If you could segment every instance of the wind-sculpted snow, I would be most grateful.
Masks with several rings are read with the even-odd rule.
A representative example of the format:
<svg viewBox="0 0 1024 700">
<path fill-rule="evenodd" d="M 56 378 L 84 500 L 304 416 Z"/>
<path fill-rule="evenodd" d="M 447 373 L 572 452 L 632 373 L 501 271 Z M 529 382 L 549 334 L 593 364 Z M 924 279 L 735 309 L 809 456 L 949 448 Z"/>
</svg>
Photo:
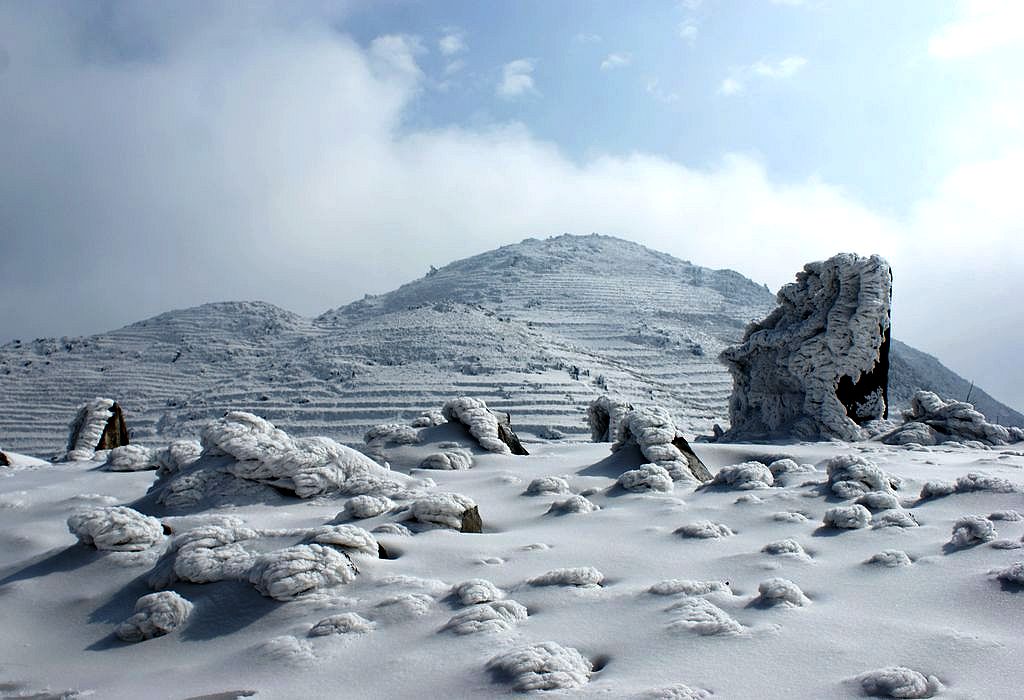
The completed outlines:
<svg viewBox="0 0 1024 700">
<path fill-rule="evenodd" d="M 604 579 L 604 575 L 594 567 L 577 567 L 573 568 L 561 568 L 552 570 L 529 580 L 530 585 L 537 586 L 560 586 L 593 587 L 600 586 Z"/>
<path fill-rule="evenodd" d="M 913 562 L 907 553 L 901 550 L 887 549 L 873 555 L 865 562 L 866 564 L 892 568 L 910 566 Z"/>
<path fill-rule="evenodd" d="M 518 647 L 493 657 L 487 664 L 487 668 L 499 678 L 508 682 L 518 691 L 571 689 L 580 688 L 588 682 L 593 668 L 591 662 L 574 648 L 564 646 L 550 641 L 528 646 Z"/>
<path fill-rule="evenodd" d="M 170 633 L 182 625 L 192 613 L 193 604 L 174 591 L 161 591 L 141 596 L 136 602 L 133 615 L 119 625 L 114 632 L 121 639 L 128 642 L 139 642 Z"/>
<path fill-rule="evenodd" d="M 292 635 L 281 635 L 270 639 L 256 646 L 254 650 L 256 654 L 267 662 L 287 664 L 297 667 L 313 667 L 317 661 L 317 657 L 313 647 L 309 641 L 299 639 Z"/>
<path fill-rule="evenodd" d="M 471 579 L 455 586 L 452 593 L 455 598 L 463 605 L 472 605 L 500 600 L 505 597 L 505 593 L 491 582 L 485 579 Z"/>
<path fill-rule="evenodd" d="M 249 580 L 260 594 L 279 600 L 291 600 L 315 590 L 352 581 L 357 573 L 356 567 L 347 555 L 331 547 L 315 544 L 303 544 L 260 555 L 255 561 L 249 573 Z"/>
<path fill-rule="evenodd" d="M 621 440 L 621 434 L 625 417 L 633 410 L 633 406 L 625 401 L 603 395 L 590 402 L 587 411 L 588 424 L 591 431 L 591 438 L 593 442 L 617 442 Z"/>
<path fill-rule="evenodd" d="M 920 672 L 906 667 L 892 666 L 861 674 L 857 679 L 864 693 L 873 697 L 908 699 L 931 698 L 943 687 L 935 676 L 926 676 Z"/>
<path fill-rule="evenodd" d="M 787 538 L 766 544 L 761 551 L 767 554 L 782 556 L 787 555 L 806 560 L 810 558 L 801 544 L 792 538 Z"/>
<path fill-rule="evenodd" d="M 600 506 L 594 503 L 582 495 L 573 495 L 566 499 L 553 502 L 549 508 L 548 513 L 558 515 L 564 515 L 578 513 L 591 513 L 600 510 Z"/>
<path fill-rule="evenodd" d="M 62 461 L 87 461 L 93 458 L 110 420 L 114 415 L 113 407 L 115 403 L 112 399 L 97 397 L 81 405 L 69 427 L 69 435 L 67 448 Z"/>
<path fill-rule="evenodd" d="M 376 615 L 392 622 L 400 622 L 424 616 L 430 613 L 436 605 L 434 598 L 425 593 L 413 592 L 411 593 L 404 593 L 389 597 L 379 602 L 376 606 Z"/>
<path fill-rule="evenodd" d="M 701 482 L 710 480 L 710 475 L 704 465 L 681 436 L 670 414 L 662 407 L 648 407 L 631 411 L 622 419 L 619 439 L 612 445 L 612 451 L 616 452 L 631 444 L 637 445 L 646 459 L 650 462 L 665 469 L 675 481 L 688 481 Z M 682 451 L 679 445 L 685 446 L 687 452 Z"/>
<path fill-rule="evenodd" d="M 362 519 L 373 518 L 389 511 L 395 507 L 394 501 L 383 496 L 360 495 L 351 498 L 346 501 L 343 512 L 339 513 L 339 517 L 345 517 L 355 519 Z"/>
<path fill-rule="evenodd" d="M 872 511 L 881 511 L 901 508 L 901 504 L 898 498 L 892 493 L 881 491 L 871 491 L 860 496 L 856 501 L 856 503 L 865 507 Z"/>
<path fill-rule="evenodd" d="M 568 482 L 564 478 L 553 476 L 546 476 L 533 479 L 528 486 L 526 492 L 529 495 L 556 494 L 567 494 L 571 492 Z"/>
<path fill-rule="evenodd" d="M 477 507 L 475 502 L 469 497 L 456 493 L 434 493 L 422 497 L 413 502 L 410 511 L 413 519 L 422 523 L 436 525 L 456 530 L 462 530 L 464 522 L 464 517 L 467 512 Z"/>
<path fill-rule="evenodd" d="M 1020 490 L 1018 486 L 1007 479 L 979 473 L 972 472 L 958 478 L 954 482 L 940 481 L 929 481 L 924 484 L 920 493 L 920 499 L 924 500 L 956 494 L 984 491 L 996 493 L 1012 493 Z"/>
<path fill-rule="evenodd" d="M 873 518 L 871 524 L 874 529 L 878 529 L 886 527 L 898 527 L 903 528 L 918 527 L 919 523 L 913 514 L 908 511 L 900 509 L 884 510 L 876 514 Z"/>
<path fill-rule="evenodd" d="M 114 448 L 108 453 L 103 469 L 107 471 L 135 471 L 154 470 L 158 468 L 156 461 L 156 452 L 150 448 L 134 444 L 130 444 Z"/>
<path fill-rule="evenodd" d="M 67 520 L 68 529 L 83 544 L 92 546 L 99 550 L 112 551 L 143 551 L 163 540 L 163 528 L 159 520 L 142 514 L 127 506 L 110 506 L 86 509 L 73 513 Z"/>
<path fill-rule="evenodd" d="M 685 524 L 677 529 L 675 533 L 687 538 L 708 539 L 717 539 L 732 536 L 734 533 L 730 527 L 722 523 L 718 523 L 707 520 L 702 520 Z"/>
<path fill-rule="evenodd" d="M 974 408 L 973 404 L 952 400 L 947 402 L 931 391 L 917 391 L 911 400 L 911 406 L 903 415 L 905 423 L 880 438 L 885 444 L 900 445 L 913 443 L 921 445 L 936 445 L 951 441 L 975 441 L 990 445 L 1004 445 L 1024 440 L 1024 429 L 1017 427 L 1007 427 L 989 422 L 985 416 Z"/>
<path fill-rule="evenodd" d="M 949 545 L 955 548 L 965 548 L 996 539 L 997 534 L 992 522 L 983 516 L 977 515 L 968 515 L 960 518 L 954 524 Z"/>
<path fill-rule="evenodd" d="M 810 601 L 797 584 L 787 579 L 777 577 L 761 582 L 758 587 L 759 595 L 757 599 L 759 603 L 769 606 L 800 607 L 807 605 Z"/>
<path fill-rule="evenodd" d="M 878 256 L 865 258 L 843 253 L 825 261 L 807 263 L 795 282 L 784 286 L 777 295 L 778 306 L 765 320 L 748 325 L 741 344 L 725 349 L 720 356 L 732 375 L 734 387 L 729 409 L 731 426 L 723 439 L 737 441 L 782 437 L 808 439 L 835 438 L 851 441 L 868 436 L 859 424 L 886 416 L 890 322 L 891 273 L 888 264 Z"/>
<path fill-rule="evenodd" d="M 499 436 L 499 420 L 487 407 L 486 403 L 482 400 L 470 397 L 461 397 L 447 402 L 442 409 L 443 416 L 450 422 L 458 422 L 463 424 L 484 450 L 500 454 L 512 454 L 511 449 Z"/>
<path fill-rule="evenodd" d="M 448 470 L 467 470 L 473 467 L 473 459 L 472 455 L 468 450 L 461 448 L 451 448 L 438 452 L 432 453 L 421 461 L 418 468 L 425 469 Z"/>
<path fill-rule="evenodd" d="M 768 466 L 768 468 L 774 478 L 777 478 L 792 474 L 803 474 L 814 473 L 816 470 L 813 465 L 807 464 L 799 464 L 792 459 L 784 458 L 771 462 Z"/>
<path fill-rule="evenodd" d="M 674 487 L 672 477 L 666 469 L 656 464 L 646 464 L 637 469 L 624 472 L 618 478 L 617 482 L 624 490 L 638 492 L 646 491 L 665 492 L 671 492 Z"/>
<path fill-rule="evenodd" d="M 458 611 L 448 620 L 443 629 L 452 631 L 456 634 L 463 635 L 487 632 L 503 632 L 510 631 L 517 623 L 526 619 L 528 615 L 526 607 L 513 600 L 498 600 L 479 603 Z"/>
<path fill-rule="evenodd" d="M 650 593 L 663 596 L 674 595 L 700 596 L 716 592 L 720 592 L 732 595 L 732 591 L 727 582 L 719 581 L 701 581 L 681 579 L 668 579 L 654 584 L 648 589 Z"/>
<path fill-rule="evenodd" d="M 858 529 L 867 527 L 871 522 L 872 517 L 870 511 L 862 505 L 855 504 L 850 506 L 837 506 L 826 510 L 823 520 L 824 526 L 839 529 Z"/>
<path fill-rule="evenodd" d="M 353 634 L 361 634 L 373 631 L 377 627 L 375 623 L 354 612 L 349 612 L 331 616 L 318 621 L 307 634 L 312 637 Z"/>
<path fill-rule="evenodd" d="M 671 630 L 689 631 L 703 636 L 720 635 L 739 635 L 744 633 L 743 626 L 723 610 L 705 598 L 697 597 L 688 597 L 672 605 L 668 610 L 673 617 L 668 626 Z"/>
<path fill-rule="evenodd" d="M 833 494 L 844 499 L 857 498 L 866 493 L 874 491 L 893 493 L 901 486 L 901 481 L 896 477 L 888 475 L 872 462 L 859 455 L 839 455 L 829 460 L 827 464 L 828 483 Z"/>
<path fill-rule="evenodd" d="M 715 476 L 712 484 L 740 490 L 761 489 L 770 488 L 774 483 L 773 475 L 769 468 L 760 462 L 752 461 L 736 465 L 722 467 Z"/>
</svg>

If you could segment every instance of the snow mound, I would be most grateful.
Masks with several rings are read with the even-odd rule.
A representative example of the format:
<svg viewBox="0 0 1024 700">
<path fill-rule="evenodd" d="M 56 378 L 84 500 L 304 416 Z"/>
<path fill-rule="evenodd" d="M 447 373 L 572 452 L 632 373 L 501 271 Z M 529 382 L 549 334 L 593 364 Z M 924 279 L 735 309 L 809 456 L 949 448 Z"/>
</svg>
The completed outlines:
<svg viewBox="0 0 1024 700">
<path fill-rule="evenodd" d="M 447 420 L 440 411 L 426 411 L 412 421 L 411 425 L 415 428 L 433 427 L 447 423 Z"/>
<path fill-rule="evenodd" d="M 463 635 L 487 632 L 502 632 L 509 631 L 514 628 L 515 624 L 526 619 L 528 615 L 526 607 L 513 600 L 500 600 L 480 603 L 456 612 L 444 626 L 443 630 L 449 630 L 459 635 Z"/>
<path fill-rule="evenodd" d="M 889 568 L 894 568 L 912 565 L 912 560 L 906 552 L 899 550 L 888 549 L 871 556 L 864 564 L 881 566 Z"/>
<path fill-rule="evenodd" d="M 473 467 L 473 460 L 472 455 L 469 451 L 462 448 L 451 448 L 440 452 L 436 452 L 429 455 L 420 462 L 419 468 L 424 469 L 447 470 L 467 470 Z"/>
<path fill-rule="evenodd" d="M 872 516 L 869 510 L 861 505 L 856 505 L 848 506 L 839 506 L 828 509 L 825 513 L 823 520 L 824 526 L 840 529 L 854 529 L 865 528 L 870 524 Z"/>
<path fill-rule="evenodd" d="M 311 666 L 318 661 L 312 645 L 308 641 L 299 639 L 292 635 L 283 635 L 272 638 L 254 648 L 256 654 L 269 662 L 290 664 L 296 666 Z"/>
<path fill-rule="evenodd" d="M 561 586 L 592 587 L 600 586 L 604 579 L 604 575 L 594 567 L 576 567 L 572 568 L 560 568 L 549 571 L 528 581 L 531 586 L 550 586 L 557 585 Z"/>
<path fill-rule="evenodd" d="M 715 592 L 732 593 L 728 583 L 721 581 L 702 581 L 678 579 L 669 579 L 658 582 L 647 590 L 654 595 L 672 595 L 681 594 L 689 596 L 700 596 Z"/>
<path fill-rule="evenodd" d="M 353 612 L 349 612 L 330 616 L 319 621 L 310 629 L 308 635 L 312 637 L 349 634 L 358 634 L 370 632 L 376 627 L 375 623 Z"/>
<path fill-rule="evenodd" d="M 624 472 L 618 477 L 618 483 L 624 490 L 636 492 L 646 491 L 669 492 L 673 490 L 673 479 L 666 469 L 655 464 L 646 464 L 637 469 Z"/>
<path fill-rule="evenodd" d="M 888 263 L 877 255 L 866 259 L 852 254 L 839 254 L 825 261 L 806 264 L 794 283 L 783 286 L 776 297 L 779 305 L 768 317 L 747 327 L 741 344 L 725 349 L 719 357 L 732 374 L 734 387 L 729 407 L 731 429 L 723 437 L 731 441 L 751 441 L 779 437 L 856 441 L 868 437 L 859 424 L 886 416 L 890 315 L 891 275 Z"/>
<path fill-rule="evenodd" d="M 715 476 L 713 484 L 741 490 L 760 489 L 770 488 L 774 482 L 773 474 L 768 467 L 759 462 L 752 461 L 736 465 L 722 467 Z"/>
<path fill-rule="evenodd" d="M 977 515 L 968 515 L 960 518 L 954 523 L 951 540 L 948 545 L 958 548 L 963 548 L 994 540 L 997 534 L 992 522 L 983 516 Z"/>
<path fill-rule="evenodd" d="M 391 445 L 408 445 L 417 444 L 421 441 L 418 431 L 413 427 L 393 423 L 391 424 L 380 424 L 369 429 L 364 436 L 364 443 L 382 446 Z"/>
<path fill-rule="evenodd" d="M 331 547 L 318 544 L 301 544 L 257 556 L 249 572 L 249 580 L 261 594 L 276 600 L 288 601 L 322 588 L 351 582 L 358 572 L 348 555 Z"/>
<path fill-rule="evenodd" d="M 809 556 L 800 543 L 791 538 L 787 538 L 766 544 L 761 550 L 764 553 L 775 555 L 793 555 L 802 558 L 809 558 Z"/>
<path fill-rule="evenodd" d="M 350 524 L 336 524 L 316 527 L 306 530 L 284 530 L 280 531 L 270 530 L 262 532 L 271 535 L 293 536 L 297 535 L 319 544 L 330 545 L 377 558 L 379 552 L 378 543 L 371 533 L 364 529 Z"/>
<path fill-rule="evenodd" d="M 945 401 L 933 392 L 920 390 L 912 397 L 910 409 L 903 413 L 905 423 L 881 437 L 883 443 L 897 445 L 913 443 L 923 445 L 936 445 L 948 442 L 977 442 L 986 445 L 1003 445 L 1024 440 L 1024 429 L 1017 427 L 1007 427 L 989 422 L 983 414 L 976 410 L 972 404 L 958 401 Z"/>
<path fill-rule="evenodd" d="M 109 423 L 115 416 L 115 401 L 107 398 L 98 397 L 86 402 L 79 407 L 73 420 L 69 426 L 69 437 L 66 451 L 59 461 L 88 461 L 94 458 L 96 450 L 104 448 L 100 444 Z"/>
<path fill-rule="evenodd" d="M 128 642 L 139 642 L 170 633 L 182 625 L 190 615 L 193 609 L 193 604 L 173 591 L 161 591 L 142 596 L 136 602 L 133 615 L 119 625 L 114 632 L 121 639 Z"/>
<path fill-rule="evenodd" d="M 929 481 L 923 485 L 920 495 L 921 500 L 946 496 L 955 494 L 983 491 L 998 493 L 1013 493 L 1019 490 L 1017 485 L 1006 479 L 979 473 L 972 472 L 958 478 L 955 482 L 941 481 Z"/>
<path fill-rule="evenodd" d="M 902 507 L 900 501 L 894 494 L 882 491 L 871 491 L 860 496 L 856 501 L 856 503 L 865 507 L 872 511 L 880 511 L 898 509 Z"/>
<path fill-rule="evenodd" d="M 1024 520 L 1024 516 L 1018 511 L 1010 509 L 1011 510 L 1004 510 L 993 512 L 988 516 L 989 520 L 1011 522 L 1019 522 Z"/>
<path fill-rule="evenodd" d="M 411 593 L 404 593 L 389 597 L 379 602 L 376 607 L 381 616 L 393 622 L 398 622 L 426 615 L 434 608 L 435 602 L 434 598 L 425 593 L 413 592 Z"/>
<path fill-rule="evenodd" d="M 684 684 L 680 683 L 669 686 L 647 690 L 639 694 L 632 696 L 631 700 L 706 700 L 712 696 L 708 691 L 698 688 L 693 688 Z"/>
<path fill-rule="evenodd" d="M 621 438 L 623 419 L 633 410 L 633 406 L 626 402 L 603 395 L 590 402 L 587 411 L 587 418 L 591 433 L 592 442 L 618 442 Z"/>
<path fill-rule="evenodd" d="M 591 513 L 600 510 L 600 506 L 594 503 L 582 495 L 574 495 L 562 501 L 556 501 L 552 503 L 547 512 L 548 514 L 563 515 L 578 513 Z"/>
<path fill-rule="evenodd" d="M 695 597 L 689 597 L 669 607 L 669 612 L 673 614 L 673 618 L 668 625 L 669 629 L 693 632 L 703 636 L 720 635 L 739 635 L 744 633 L 743 626 L 726 612 L 705 598 Z"/>
<path fill-rule="evenodd" d="M 768 465 L 768 469 L 775 478 L 790 474 L 797 474 L 812 473 L 816 471 L 815 467 L 810 464 L 799 464 L 793 460 L 788 458 L 783 458 L 772 462 Z"/>
<path fill-rule="evenodd" d="M 893 493 L 901 486 L 900 480 L 883 472 L 878 466 L 859 455 L 839 455 L 829 460 L 826 466 L 829 487 L 836 496 L 843 499 L 857 498 L 866 493 L 874 491 Z"/>
<path fill-rule="evenodd" d="M 456 585 L 451 593 L 463 605 L 472 605 L 500 600 L 505 597 L 505 593 L 491 582 L 484 579 L 472 579 Z"/>
<path fill-rule="evenodd" d="M 347 500 L 343 511 L 339 513 L 339 517 L 346 517 L 354 519 L 365 519 L 375 517 L 387 512 L 394 508 L 395 504 L 392 500 L 384 496 L 359 495 Z"/>
<path fill-rule="evenodd" d="M 526 492 L 527 495 L 557 494 L 567 494 L 571 492 L 569 484 L 564 478 L 553 476 L 546 476 L 533 479 L 528 486 Z"/>
<path fill-rule="evenodd" d="M 882 697 L 906 699 L 921 698 L 931 698 L 942 688 L 941 684 L 935 676 L 927 676 L 915 670 L 905 667 L 893 666 L 872 671 L 859 675 L 857 679 L 864 693 L 873 697 Z"/>
<path fill-rule="evenodd" d="M 68 529 L 83 544 L 92 546 L 99 550 L 112 551 L 141 551 L 152 547 L 163 539 L 163 528 L 159 520 L 141 513 L 125 506 L 108 506 L 86 509 L 73 513 L 67 520 Z"/>
<path fill-rule="evenodd" d="M 1024 562 L 1015 562 L 1010 566 L 997 572 L 997 578 L 1003 582 L 1018 586 L 1024 586 Z"/>
<path fill-rule="evenodd" d="M 668 411 L 660 407 L 647 407 L 631 411 L 622 419 L 619 439 L 612 445 L 612 451 L 616 452 L 631 444 L 636 444 L 649 462 L 665 468 L 674 480 L 685 481 L 703 482 L 711 479 L 706 467 L 700 460 L 682 437 Z"/>
<path fill-rule="evenodd" d="M 685 524 L 676 530 L 675 533 L 687 538 L 714 539 L 735 535 L 729 526 L 707 520 L 702 520 Z"/>
<path fill-rule="evenodd" d="M 158 468 L 155 458 L 156 452 L 150 448 L 139 445 L 131 444 L 110 449 L 102 470 L 120 472 L 153 470 Z"/>
<path fill-rule="evenodd" d="M 790 511 L 784 511 L 782 512 L 777 512 L 772 515 L 772 519 L 777 522 L 790 523 L 802 523 L 806 522 L 810 519 L 802 513 Z"/>
<path fill-rule="evenodd" d="M 495 453 L 509 455 L 513 453 L 510 448 L 499 436 L 499 419 L 487 407 L 483 400 L 471 397 L 462 397 L 446 402 L 441 412 L 447 421 L 463 423 L 484 450 Z"/>
<path fill-rule="evenodd" d="M 758 586 L 759 595 L 757 600 L 760 604 L 772 606 L 780 605 L 788 607 L 801 607 L 811 602 L 795 583 L 787 579 L 775 577 L 762 582 Z"/>
<path fill-rule="evenodd" d="M 564 647 L 557 643 L 551 641 L 516 648 L 493 657 L 487 664 L 487 669 L 504 680 L 510 682 L 515 690 L 521 691 L 542 690 L 573 689 L 581 687 L 588 682 L 592 669 L 590 661 L 574 648 Z"/>
<path fill-rule="evenodd" d="M 901 509 L 894 509 L 880 512 L 873 517 L 872 522 L 872 528 L 877 529 L 888 527 L 912 528 L 920 525 L 912 513 Z"/>
<path fill-rule="evenodd" d="M 440 526 L 456 530 L 462 530 L 466 513 L 477 508 L 474 501 L 468 497 L 457 493 L 439 493 L 427 495 L 417 499 L 412 505 L 410 511 L 413 519 L 422 523 Z"/>
<path fill-rule="evenodd" d="M 408 527 L 399 523 L 384 523 L 373 528 L 372 532 L 376 534 L 403 536 L 411 536 L 412 534 Z"/>
</svg>

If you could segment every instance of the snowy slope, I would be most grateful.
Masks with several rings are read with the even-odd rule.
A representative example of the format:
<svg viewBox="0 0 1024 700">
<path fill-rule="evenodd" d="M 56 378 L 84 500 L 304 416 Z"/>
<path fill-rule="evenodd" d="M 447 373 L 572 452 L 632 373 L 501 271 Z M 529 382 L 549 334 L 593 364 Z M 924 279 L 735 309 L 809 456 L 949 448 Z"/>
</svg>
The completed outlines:
<svg viewBox="0 0 1024 700">
<path fill-rule="evenodd" d="M 606 391 L 640 403 L 658 403 L 672 411 L 680 425 L 690 433 L 709 432 L 713 422 L 726 423 L 731 380 L 716 358 L 721 349 L 739 339 L 748 320 L 764 316 L 774 304 L 773 294 L 735 272 L 706 269 L 616 238 L 601 236 L 561 236 L 545 240 L 528 240 L 450 264 L 396 290 L 306 319 L 263 302 L 219 303 L 163 314 L 116 331 L 83 338 L 43 339 L 0 346 L 0 448 L 48 457 L 61 449 L 66 427 L 79 403 L 100 394 L 120 401 L 136 442 L 193 434 L 200 423 L 233 408 L 253 410 L 298 435 L 327 435 L 351 441 L 375 424 L 409 418 L 456 395 L 478 396 L 496 408 L 511 412 L 517 430 L 536 433 L 546 427 L 585 437 L 584 408 L 591 398 Z M 905 402 L 916 388 L 956 389 L 964 382 L 927 356 L 898 344 L 894 346 L 893 394 Z M 1024 425 L 1024 417 L 1003 406 L 982 404 L 983 394 L 976 388 L 972 396 L 986 414 Z"/>
</svg>

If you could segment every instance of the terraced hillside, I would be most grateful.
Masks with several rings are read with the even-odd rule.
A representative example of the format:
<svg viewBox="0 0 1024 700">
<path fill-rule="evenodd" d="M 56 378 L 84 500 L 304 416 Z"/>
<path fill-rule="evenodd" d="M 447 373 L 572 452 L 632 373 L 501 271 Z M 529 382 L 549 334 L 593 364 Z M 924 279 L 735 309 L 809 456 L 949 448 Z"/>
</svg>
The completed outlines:
<svg viewBox="0 0 1024 700">
<path fill-rule="evenodd" d="M 145 443 L 197 432 L 198 424 L 233 407 L 262 414 L 296 435 L 320 434 L 354 442 L 372 425 L 409 418 L 459 393 L 482 397 L 492 406 L 511 412 L 517 431 L 537 434 L 547 428 L 578 436 L 585 435 L 584 410 L 591 397 L 606 391 L 643 403 L 655 402 L 670 408 L 689 432 L 708 432 L 714 422 L 726 422 L 731 380 L 716 358 L 722 348 L 738 340 L 747 321 L 764 315 L 774 305 L 774 294 L 735 272 L 708 270 L 628 242 L 605 236 L 562 236 L 545 240 L 532 239 L 447 265 L 390 293 L 366 298 L 311 320 L 261 302 L 220 303 L 166 313 L 119 330 L 83 338 L 43 339 L 0 346 L 0 447 L 48 457 L 58 450 L 77 403 L 100 394 L 121 401 L 135 440 Z M 958 390 L 967 383 L 926 354 L 896 343 L 893 361 L 893 394 L 904 401 L 916 387 Z M 1023 417 L 974 388 L 971 398 L 984 412 L 1007 423 L 1024 424 Z"/>
</svg>

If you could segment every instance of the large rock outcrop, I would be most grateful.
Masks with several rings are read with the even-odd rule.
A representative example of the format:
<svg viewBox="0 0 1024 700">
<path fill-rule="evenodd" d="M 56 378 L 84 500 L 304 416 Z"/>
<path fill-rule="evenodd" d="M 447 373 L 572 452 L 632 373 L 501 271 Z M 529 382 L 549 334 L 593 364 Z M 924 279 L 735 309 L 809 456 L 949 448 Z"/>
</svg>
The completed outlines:
<svg viewBox="0 0 1024 700">
<path fill-rule="evenodd" d="M 851 254 L 839 254 L 825 261 L 808 263 L 793 283 L 784 286 L 777 295 L 779 305 L 765 320 L 748 325 L 741 344 L 725 349 L 720 357 L 732 374 L 734 386 L 729 408 L 731 427 L 720 439 L 734 441 L 780 438 L 859 440 L 868 437 L 860 424 L 887 417 L 888 359 L 890 340 L 890 304 L 892 277 L 888 263 L 878 255 L 866 258 Z"/>
<path fill-rule="evenodd" d="M 129 444 L 129 435 L 121 408 L 117 402 L 107 398 L 97 397 L 81 405 L 69 427 L 69 435 L 66 451 L 62 457 L 64 461 L 85 461 L 93 459 L 97 450 L 108 450 Z"/>
<path fill-rule="evenodd" d="M 924 445 L 934 445 L 946 442 L 960 442 L 975 441 L 990 445 L 1003 445 L 1024 440 L 1024 429 L 1017 427 L 1008 427 L 989 422 L 983 414 L 976 410 L 972 404 L 958 401 L 945 401 L 933 392 L 918 391 L 912 399 L 910 409 L 902 414 L 906 423 L 880 437 L 882 442 L 896 445 L 914 443 Z"/>
</svg>

